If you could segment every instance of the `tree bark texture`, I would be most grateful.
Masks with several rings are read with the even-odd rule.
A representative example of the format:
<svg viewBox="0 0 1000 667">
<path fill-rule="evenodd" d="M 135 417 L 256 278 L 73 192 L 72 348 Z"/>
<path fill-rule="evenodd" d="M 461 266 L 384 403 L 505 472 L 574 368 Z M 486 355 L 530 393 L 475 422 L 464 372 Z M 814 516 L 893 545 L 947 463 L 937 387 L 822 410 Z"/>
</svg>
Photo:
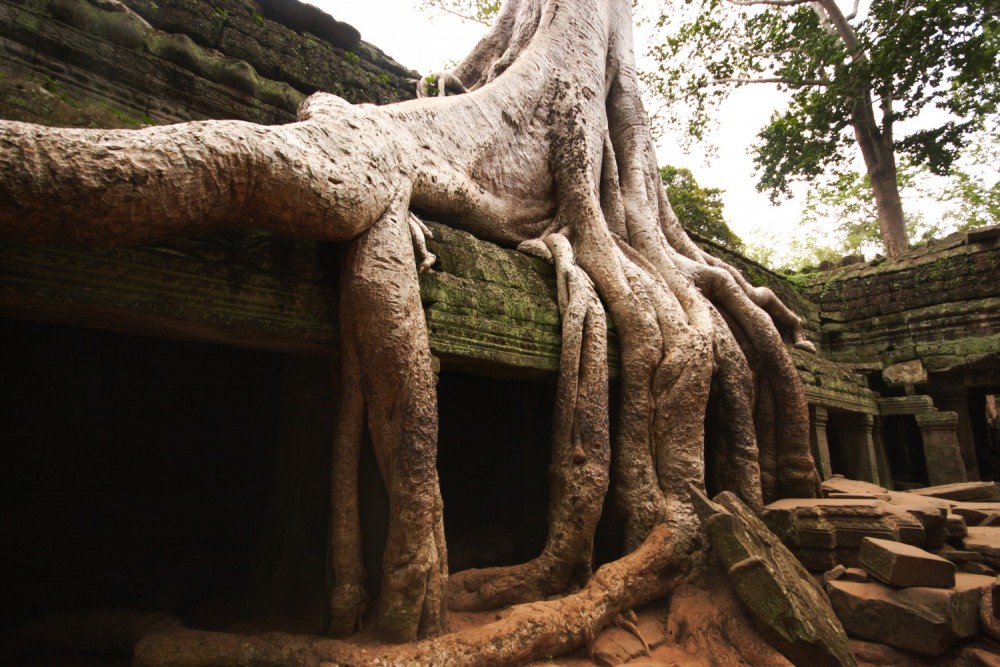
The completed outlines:
<svg viewBox="0 0 1000 667">
<path fill-rule="evenodd" d="M 865 91 L 861 96 L 862 100 L 855 103 L 852 119 L 856 139 L 864 161 L 875 201 L 880 231 L 886 253 L 890 259 L 897 259 L 909 249 L 909 238 L 897 180 L 897 170 L 893 144 L 891 115 L 887 115 L 879 127 L 875 120 L 870 91 Z M 890 110 L 885 107 L 882 112 L 888 114 Z"/>
<path fill-rule="evenodd" d="M 129 131 L 52 129 L 14 122 L 0 123 L 0 236 L 36 243 L 139 244 L 216 228 L 259 228 L 305 238 L 346 242 L 342 282 L 343 394 L 334 450 L 331 544 L 333 633 L 346 636 L 356 628 L 367 605 L 357 509 L 357 457 L 366 421 L 392 510 L 376 624 L 383 639 L 402 643 L 446 632 L 446 604 L 469 610 L 529 602 L 564 592 L 571 583 L 587 584 L 577 598 L 516 608 L 522 626 L 507 620 L 480 635 L 451 642 L 457 664 L 515 662 L 577 646 L 623 607 L 663 593 L 699 568 L 704 538 L 688 497 L 688 483 L 703 487 L 707 475 L 755 509 L 780 496 L 814 496 L 818 483 L 808 444 L 808 415 L 803 391 L 775 320 L 807 349 L 799 320 L 766 289 L 752 287 L 732 268 L 705 253 L 686 236 L 662 189 L 632 55 L 630 3 L 625 0 L 510 0 L 489 35 L 448 75 L 462 82 L 467 94 L 419 99 L 384 107 L 352 104 L 320 92 L 305 101 L 295 124 L 264 127 L 233 121 L 199 122 Z M 426 328 L 417 288 L 418 264 L 426 268 L 421 229 L 408 218 L 410 209 L 497 243 L 544 256 L 556 265 L 564 339 L 554 420 L 549 538 L 540 557 L 524 565 L 460 573 L 449 580 L 436 468 L 437 405 Z M 627 591 L 590 572 L 593 535 L 609 483 L 624 521 L 626 560 L 607 572 L 628 571 Z M 615 324 L 622 356 L 620 424 L 609 430 L 605 307 Z M 721 418 L 719 456 L 705 461 L 705 418 L 711 397 Z M 249 641 L 183 633 L 168 635 L 190 649 L 213 642 L 223 654 Z M 207 662 L 192 658 L 186 664 L 235 664 L 238 659 L 213 652 Z M 518 648 L 486 658 L 491 637 Z"/>
</svg>

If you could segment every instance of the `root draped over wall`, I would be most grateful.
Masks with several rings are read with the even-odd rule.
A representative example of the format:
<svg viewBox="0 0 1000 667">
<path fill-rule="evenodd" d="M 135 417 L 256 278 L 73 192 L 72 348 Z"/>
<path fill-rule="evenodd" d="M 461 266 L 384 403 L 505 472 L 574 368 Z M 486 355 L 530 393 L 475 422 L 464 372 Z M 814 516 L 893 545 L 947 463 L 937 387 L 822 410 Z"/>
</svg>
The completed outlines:
<svg viewBox="0 0 1000 667">
<path fill-rule="evenodd" d="M 217 228 L 259 228 L 304 238 L 345 242 L 341 305 L 343 388 L 334 451 L 330 555 L 332 633 L 346 636 L 358 627 L 367 605 L 375 605 L 379 634 L 389 642 L 410 642 L 446 632 L 447 608 L 478 609 L 523 603 L 498 624 L 398 649 L 399 660 L 449 656 L 459 664 L 520 661 L 577 647 L 625 607 L 659 596 L 700 571 L 704 548 L 700 525 L 689 500 L 688 485 L 704 486 L 706 475 L 756 509 L 779 496 L 814 496 L 818 482 L 809 449 L 805 395 L 775 321 L 791 331 L 797 345 L 807 348 L 798 319 L 769 290 L 752 287 L 731 267 L 705 253 L 686 236 L 662 189 L 634 65 L 629 3 L 619 0 L 509 0 L 486 38 L 446 78 L 465 94 L 414 100 L 384 107 L 356 106 L 319 92 L 305 101 L 296 124 L 265 127 L 234 121 L 207 121 L 129 131 L 51 129 L 15 122 L 0 122 L 0 236 L 36 243 L 139 244 Z M 429 267 L 421 224 L 414 224 L 411 211 L 554 262 L 564 337 L 553 430 L 549 538 L 539 558 L 519 566 L 462 572 L 449 580 L 441 501 L 436 470 L 437 407 L 427 332 L 417 286 L 418 271 Z M 139 646 L 139 664 L 310 664 L 347 649 L 331 640 L 263 636 L 255 639 L 177 629 L 149 634 Z M 391 517 L 379 600 L 367 600 L 357 505 L 358 451 L 367 427 L 388 494 Z M 594 532 L 609 485 L 625 524 L 624 558 L 591 574 Z M 609 429 L 605 307 L 613 320 L 621 350 L 620 420 L 614 432 Z M 706 462 L 704 418 L 711 398 L 724 418 L 714 459 Z M 538 604 L 574 585 L 584 586 L 578 594 Z"/>
</svg>

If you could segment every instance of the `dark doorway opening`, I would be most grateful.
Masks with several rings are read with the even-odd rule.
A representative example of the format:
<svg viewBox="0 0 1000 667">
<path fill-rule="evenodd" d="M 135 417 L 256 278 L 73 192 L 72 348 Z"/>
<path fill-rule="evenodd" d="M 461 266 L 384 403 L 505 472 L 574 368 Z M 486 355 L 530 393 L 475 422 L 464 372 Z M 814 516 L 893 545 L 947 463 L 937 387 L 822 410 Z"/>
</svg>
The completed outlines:
<svg viewBox="0 0 1000 667">
<path fill-rule="evenodd" d="M 507 380 L 457 373 L 441 373 L 438 389 L 440 420 L 438 466 L 442 491 L 450 570 L 506 565 L 528 561 L 540 553 L 546 539 L 549 486 L 550 435 L 555 386 L 550 382 Z"/>
<path fill-rule="evenodd" d="M 4 462 L 0 469 L 0 520 L 5 532 L 5 548 L 0 551 L 0 586 L 4 591 L 0 623 L 7 625 L 68 608 L 111 607 L 172 611 L 179 614 L 209 604 L 209 600 L 247 588 L 252 577 L 253 559 L 270 498 L 282 356 L 270 353 L 10 320 L 0 320 L 5 345 L 0 346 L 6 401 L 0 432 Z"/>
</svg>

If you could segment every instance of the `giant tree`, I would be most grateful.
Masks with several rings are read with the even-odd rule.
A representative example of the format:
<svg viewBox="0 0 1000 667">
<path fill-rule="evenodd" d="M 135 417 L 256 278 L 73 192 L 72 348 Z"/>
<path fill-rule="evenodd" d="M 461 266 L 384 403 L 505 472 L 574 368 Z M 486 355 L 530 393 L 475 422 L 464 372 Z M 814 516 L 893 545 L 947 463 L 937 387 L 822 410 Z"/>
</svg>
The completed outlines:
<svg viewBox="0 0 1000 667">
<path fill-rule="evenodd" d="M 933 0 L 918 3 L 889 0 L 871 0 L 861 11 L 857 0 L 848 14 L 836 0 L 700 0 L 660 16 L 661 25 L 671 24 L 668 37 L 652 51 L 660 66 L 648 77 L 655 90 L 670 100 L 683 100 L 690 110 L 688 130 L 700 137 L 715 103 L 736 87 L 751 84 L 769 84 L 789 93 L 787 109 L 776 113 L 760 133 L 754 159 L 761 173 L 758 188 L 776 195 L 787 192 L 790 181 L 811 180 L 828 168 L 850 162 L 853 144 L 860 150 L 875 199 L 882 239 L 888 255 L 893 258 L 908 249 L 908 238 L 897 183 L 897 153 L 902 153 L 936 173 L 945 174 L 984 116 L 996 114 L 1000 93 L 996 71 L 1000 54 L 1000 18 L 996 2 L 989 0 Z M 899 136 L 901 121 L 913 118 L 931 109 L 907 136 Z"/>
<path fill-rule="evenodd" d="M 778 327 L 807 349 L 798 318 L 768 290 L 750 286 L 736 270 L 707 254 L 686 236 L 662 189 L 632 57 L 630 3 L 625 0 L 510 0 L 491 31 L 450 74 L 468 93 L 419 99 L 383 107 L 350 104 L 332 95 L 316 93 L 302 105 L 297 123 L 268 127 L 233 121 L 209 121 L 122 131 L 54 129 L 13 122 L 0 123 L 0 236 L 35 243 L 139 244 L 213 229 L 253 228 L 345 244 L 341 291 L 343 389 L 335 438 L 330 556 L 332 632 L 344 636 L 359 626 L 366 604 L 357 497 L 358 450 L 367 427 L 390 500 L 390 521 L 376 621 L 382 638 L 400 643 L 445 632 L 448 609 L 481 609 L 541 600 L 583 583 L 581 594 L 541 605 L 519 607 L 515 615 L 478 635 L 447 635 L 392 655 L 424 664 L 520 661 L 578 646 L 623 608 L 664 594 L 698 572 L 704 549 L 688 486 L 732 490 L 754 509 L 779 496 L 813 496 L 818 482 L 808 445 L 806 403 L 792 360 Z M 546 257 L 556 268 L 563 340 L 553 432 L 549 539 L 538 558 L 517 566 L 449 574 L 436 469 L 437 407 L 426 326 L 418 292 L 418 268 L 428 265 L 422 227 L 410 211 L 471 232 L 484 239 Z M 260 639 L 180 630 L 157 632 L 137 648 L 139 664 L 314 664 L 324 659 L 372 665 L 373 652 L 329 640 L 280 636 Z M 623 559 L 591 575 L 593 533 L 610 483 L 624 522 Z M 609 426 L 606 309 L 614 321 L 621 352 L 619 420 L 613 434 Z M 706 462 L 705 423 L 710 404 L 719 424 Z"/>
</svg>

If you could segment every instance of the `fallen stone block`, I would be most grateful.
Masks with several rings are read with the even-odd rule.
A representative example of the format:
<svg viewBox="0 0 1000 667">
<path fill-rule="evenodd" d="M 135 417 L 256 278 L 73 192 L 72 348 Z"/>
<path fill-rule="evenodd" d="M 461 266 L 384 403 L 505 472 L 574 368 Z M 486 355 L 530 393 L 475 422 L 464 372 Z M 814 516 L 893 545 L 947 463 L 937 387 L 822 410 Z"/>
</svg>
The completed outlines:
<svg viewBox="0 0 1000 667">
<path fill-rule="evenodd" d="M 967 534 L 968 527 L 965 521 L 961 516 L 954 514 L 948 514 L 946 521 L 945 526 L 948 539 L 964 539 Z"/>
<path fill-rule="evenodd" d="M 848 479 L 843 476 L 839 475 L 833 475 L 830 479 L 823 481 L 821 485 L 824 495 L 830 497 L 834 494 L 848 494 L 867 495 L 882 499 L 887 499 L 889 492 L 885 488 L 865 481 Z"/>
<path fill-rule="evenodd" d="M 900 587 L 922 586 L 940 588 L 949 588 L 955 585 L 956 565 L 950 561 L 913 546 L 897 542 L 866 537 L 862 544 L 859 558 L 863 568 L 876 578 L 887 584 Z"/>
<path fill-rule="evenodd" d="M 852 667 L 856 664 L 846 636 L 821 588 L 783 544 L 733 493 L 723 492 L 710 502 L 697 487 L 691 486 L 690 492 L 693 505 L 705 529 L 714 552 L 722 563 L 737 594 L 749 611 L 762 635 L 793 663 L 821 667 Z"/>
<path fill-rule="evenodd" d="M 891 492 L 887 505 L 888 509 L 901 517 L 899 529 L 900 541 L 930 549 L 936 549 L 943 545 L 945 540 L 949 537 L 946 522 L 950 509 L 951 503 L 945 500 L 899 492 Z M 904 517 L 911 518 L 922 528 L 923 534 L 901 519 Z"/>
<path fill-rule="evenodd" d="M 964 539 L 965 550 L 980 553 L 986 556 L 994 558 L 1000 558 L 1000 528 L 992 527 L 968 527 L 967 534 Z"/>
<path fill-rule="evenodd" d="M 970 551 L 957 550 L 950 548 L 935 552 L 935 555 L 950 561 L 957 565 L 967 561 L 978 562 L 983 562 L 983 556 L 981 553 Z"/>
<path fill-rule="evenodd" d="M 848 581 L 860 582 L 863 583 L 869 581 L 870 579 L 868 572 L 861 568 L 851 567 L 846 569 L 842 578 Z"/>
<path fill-rule="evenodd" d="M 860 583 L 842 579 L 827 583 L 826 589 L 837 616 L 850 636 L 881 642 L 895 647 L 931 655 L 940 655 L 948 651 L 957 640 L 977 635 L 980 600 L 984 588 L 992 585 L 994 578 L 958 573 L 954 589 L 918 587 L 896 589 L 876 582 Z"/>
<path fill-rule="evenodd" d="M 1000 514 L 1000 503 L 995 503 L 951 502 L 951 512 L 955 514 L 963 517 L 967 525 L 974 526 L 978 525 L 992 514 Z"/>
<path fill-rule="evenodd" d="M 822 578 L 824 583 L 841 578 L 845 575 L 847 568 L 840 564 L 839 564 L 834 567 L 823 574 Z"/>
<path fill-rule="evenodd" d="M 952 484 L 942 485 L 910 490 L 912 494 L 966 502 L 1000 502 L 1000 485 L 994 482 L 962 482 Z"/>
<path fill-rule="evenodd" d="M 995 577 L 996 571 L 992 568 L 981 562 L 968 561 L 958 564 L 958 572 Z"/>
</svg>

